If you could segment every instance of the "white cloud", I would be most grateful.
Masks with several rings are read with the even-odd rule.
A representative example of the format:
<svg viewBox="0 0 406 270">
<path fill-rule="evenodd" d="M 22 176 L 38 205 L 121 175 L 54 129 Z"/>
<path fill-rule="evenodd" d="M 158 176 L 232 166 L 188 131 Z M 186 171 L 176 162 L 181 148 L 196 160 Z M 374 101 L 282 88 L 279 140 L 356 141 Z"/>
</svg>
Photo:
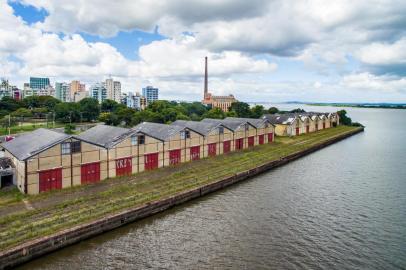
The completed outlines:
<svg viewBox="0 0 406 270">
<path fill-rule="evenodd" d="M 365 72 L 361 73 L 353 74 L 342 77 L 340 84 L 342 87 L 349 88 L 358 91 L 366 91 L 368 92 L 373 91 L 377 91 L 383 93 L 387 92 L 396 93 L 406 93 L 406 78 L 399 78 L 391 76 L 384 76 L 386 75 L 380 76 L 375 75 Z"/>
<path fill-rule="evenodd" d="M 321 0 L 298 1 L 292 0 L 192 0 L 187 2 L 180 0 L 151 1 L 147 0 L 124 0 L 119 2 L 103 0 L 24 0 L 24 2 L 46 10 L 49 14 L 44 21 L 33 25 L 28 25 L 20 18 L 15 16 L 12 9 L 5 0 L 0 0 L 0 50 L 1 72 L 19 82 L 28 79 L 29 75 L 49 76 L 59 80 L 80 79 L 90 82 L 97 81 L 110 74 L 122 80 L 125 90 L 138 89 L 147 82 L 158 85 L 166 96 L 186 96 L 191 99 L 201 92 L 204 55 L 209 57 L 210 84 L 217 94 L 232 93 L 251 101 L 257 97 L 314 100 L 318 98 L 335 100 L 338 92 L 342 97 L 353 96 L 347 91 L 367 92 L 389 98 L 405 94 L 404 89 L 406 53 L 406 2 L 399 0 L 386 1 L 382 0 L 360 1 L 341 0 L 329 3 Z M 126 59 L 114 46 L 100 42 L 88 42 L 81 37 L 82 32 L 104 36 L 113 36 L 119 31 L 129 31 L 133 30 L 154 31 L 155 27 L 168 38 L 150 43 L 140 47 L 137 61 Z M 317 71 L 314 77 L 301 80 L 293 76 L 287 81 L 278 81 L 278 74 L 282 69 L 289 73 L 289 67 L 279 67 L 270 60 L 272 56 L 282 57 L 291 63 L 303 62 L 302 72 Z M 348 59 L 360 60 L 362 66 L 358 66 Z M 192 36 L 185 36 L 182 32 L 189 32 Z M 188 93 L 179 93 L 179 89 Z M 62 39 L 60 33 L 65 33 Z"/>
<path fill-rule="evenodd" d="M 402 64 L 406 64 L 406 38 L 403 38 L 393 43 L 375 43 L 367 45 L 359 50 L 358 55 L 360 60 L 366 64 L 377 65 Z"/>
</svg>

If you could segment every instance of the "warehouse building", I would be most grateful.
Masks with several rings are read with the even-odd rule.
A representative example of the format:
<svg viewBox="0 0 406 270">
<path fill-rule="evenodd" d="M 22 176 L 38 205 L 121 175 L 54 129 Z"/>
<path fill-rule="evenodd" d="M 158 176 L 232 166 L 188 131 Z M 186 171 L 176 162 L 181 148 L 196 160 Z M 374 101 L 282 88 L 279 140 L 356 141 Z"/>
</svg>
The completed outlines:
<svg viewBox="0 0 406 270">
<path fill-rule="evenodd" d="M 244 118 L 228 117 L 224 119 L 227 120 L 242 121 L 246 121 L 255 127 L 256 131 L 254 144 L 257 145 L 259 144 L 270 143 L 274 141 L 274 125 L 267 119 L 259 118 L 261 119 Z"/>
<path fill-rule="evenodd" d="M 137 138 L 132 137 L 133 132 L 129 129 L 105 125 L 98 125 L 88 130 L 75 137 L 83 141 L 103 148 L 106 152 L 105 159 L 99 161 L 99 163 L 94 165 L 96 169 L 101 171 L 103 176 L 110 178 L 112 177 L 129 175 L 138 172 L 137 166 L 138 162 L 138 145 Z"/>
<path fill-rule="evenodd" d="M 144 122 L 131 129 L 138 138 L 143 136 L 144 142 L 139 145 L 139 171 L 149 170 L 166 166 L 175 165 L 183 162 L 200 159 L 203 150 L 201 146 L 203 143 L 203 135 L 193 129 L 185 127 L 173 125 L 169 125 L 154 123 Z"/>
<path fill-rule="evenodd" d="M 256 130 L 255 126 L 250 123 L 246 120 L 231 119 L 211 119 L 207 118 L 200 121 L 203 122 L 214 123 L 218 123 L 222 124 L 233 131 L 233 144 L 231 147 L 231 151 L 239 150 L 247 148 L 255 145 L 255 140 Z"/>
<path fill-rule="evenodd" d="M 201 146 L 202 150 L 201 153 L 203 157 L 214 156 L 230 152 L 232 148 L 233 132 L 231 129 L 218 122 L 201 122 L 193 121 L 177 120 L 170 125 L 179 126 L 192 129 L 198 132 L 203 135 L 203 141 Z"/>
<path fill-rule="evenodd" d="M 296 136 L 300 134 L 300 128 L 302 124 L 301 122 L 303 122 L 297 115 L 293 114 L 266 114 L 261 118 L 269 120 L 275 127 L 275 134 L 278 136 Z"/>
<path fill-rule="evenodd" d="M 24 134 L 2 145 L 5 150 L 5 156 L 11 159 L 15 167 L 15 173 L 16 185 L 23 193 L 34 194 L 55 189 L 59 189 L 90 182 L 96 182 L 107 177 L 107 173 L 102 171 L 103 166 L 93 164 L 100 164 L 100 161 L 106 159 L 106 152 L 101 148 L 92 144 L 84 142 L 73 136 L 42 128 L 29 133 Z"/>
</svg>

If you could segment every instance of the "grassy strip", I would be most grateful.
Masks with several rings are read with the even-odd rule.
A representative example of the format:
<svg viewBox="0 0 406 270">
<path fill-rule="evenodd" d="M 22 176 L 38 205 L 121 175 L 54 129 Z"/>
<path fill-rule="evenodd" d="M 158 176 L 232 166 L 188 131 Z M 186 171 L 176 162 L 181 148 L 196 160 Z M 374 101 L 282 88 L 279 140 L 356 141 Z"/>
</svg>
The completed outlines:
<svg viewBox="0 0 406 270">
<path fill-rule="evenodd" d="M 308 148 L 345 133 L 352 131 L 356 128 L 348 127 L 338 127 L 292 138 L 278 138 L 275 143 L 255 147 L 254 149 L 246 150 L 206 159 L 173 167 L 160 169 L 154 172 L 144 172 L 131 177 L 125 177 L 103 181 L 112 185 L 109 189 L 98 192 L 90 192 L 93 186 L 85 186 L 42 194 L 37 196 L 28 196 L 27 200 L 32 202 L 39 201 L 45 201 L 53 196 L 71 195 L 65 200 L 49 206 L 33 210 L 25 210 L 0 217 L 0 248 L 3 249 L 11 247 L 32 239 L 48 235 L 69 227 L 96 219 L 120 211 L 146 203 L 172 196 L 177 193 L 192 189 L 258 166 L 270 161 L 276 160 L 282 157 Z M 7 200 L 5 200 L 2 207 L 6 207 Z M 0 209 L 2 199 L 0 195 Z"/>
</svg>

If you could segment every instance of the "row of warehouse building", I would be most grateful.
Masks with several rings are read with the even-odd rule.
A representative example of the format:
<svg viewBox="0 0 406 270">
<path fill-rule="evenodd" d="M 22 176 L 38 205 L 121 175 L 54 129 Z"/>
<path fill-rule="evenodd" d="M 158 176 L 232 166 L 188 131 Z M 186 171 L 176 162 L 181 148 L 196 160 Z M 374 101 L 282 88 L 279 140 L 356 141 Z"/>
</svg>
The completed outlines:
<svg viewBox="0 0 406 270">
<path fill-rule="evenodd" d="M 140 172 L 196 160 L 273 142 L 275 134 L 281 136 L 292 136 L 315 131 L 338 124 L 338 118 L 336 114 L 326 114 L 315 113 L 311 114 L 266 115 L 259 119 L 238 118 L 214 119 L 203 119 L 201 122 L 178 120 L 169 125 L 163 124 L 144 122 L 132 128 L 125 128 L 102 125 L 98 125 L 89 129 L 78 135 L 69 135 L 49 129 L 38 129 L 32 132 L 21 135 L 13 140 L 2 144 L 5 157 L 9 158 L 14 169 L 14 182 L 23 193 L 32 194 L 84 184 L 97 182 L 104 179 L 121 176 L 129 175 Z"/>
</svg>

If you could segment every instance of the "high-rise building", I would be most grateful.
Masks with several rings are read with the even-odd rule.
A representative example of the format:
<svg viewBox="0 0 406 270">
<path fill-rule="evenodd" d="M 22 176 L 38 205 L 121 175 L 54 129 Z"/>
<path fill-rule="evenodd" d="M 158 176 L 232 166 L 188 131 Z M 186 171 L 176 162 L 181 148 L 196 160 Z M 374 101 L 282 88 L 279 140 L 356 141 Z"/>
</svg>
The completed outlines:
<svg viewBox="0 0 406 270">
<path fill-rule="evenodd" d="M 85 92 L 85 84 L 79 83 L 81 82 L 77 80 L 73 80 L 70 84 L 70 96 L 72 101 L 77 92 Z"/>
<path fill-rule="evenodd" d="M 159 89 L 152 86 L 148 86 L 144 88 L 142 88 L 142 94 L 146 99 L 147 104 L 149 104 L 153 102 L 158 100 Z"/>
<path fill-rule="evenodd" d="M 121 83 L 118 81 L 114 81 L 111 77 L 104 82 L 104 85 L 107 91 L 107 99 L 110 99 L 120 103 L 121 99 Z"/>
<path fill-rule="evenodd" d="M 88 92 L 86 91 L 79 91 L 75 93 L 73 97 L 73 102 L 78 102 L 87 97 L 88 97 Z"/>
<path fill-rule="evenodd" d="M 42 96 L 50 96 L 55 97 L 55 90 L 50 84 L 48 87 L 44 89 L 40 89 L 37 91 L 37 95 Z"/>
<path fill-rule="evenodd" d="M 30 78 L 30 88 L 34 90 L 41 89 L 46 89 L 50 86 L 50 82 L 49 78 L 31 77 Z"/>
<path fill-rule="evenodd" d="M 64 82 L 56 82 L 55 85 L 55 97 L 63 102 L 71 102 L 70 85 Z"/>
<path fill-rule="evenodd" d="M 209 106 L 213 108 L 219 108 L 225 112 L 228 112 L 230 107 L 232 103 L 237 102 L 237 101 L 233 95 L 231 94 L 227 96 L 215 96 L 211 94 L 208 90 L 208 61 L 206 56 L 205 58 L 205 65 L 204 86 L 204 97 L 202 103 Z"/>
<path fill-rule="evenodd" d="M 136 92 L 135 95 L 131 92 L 129 92 L 125 97 L 123 101 L 125 101 L 122 103 L 126 104 L 127 107 L 139 110 L 141 110 L 145 109 L 146 105 L 146 101 L 145 97 L 141 96 L 140 93 Z"/>
<path fill-rule="evenodd" d="M 91 97 L 97 99 L 101 104 L 104 100 L 108 99 L 107 92 L 107 90 L 103 83 L 96 83 L 90 87 L 90 95 Z"/>
</svg>

